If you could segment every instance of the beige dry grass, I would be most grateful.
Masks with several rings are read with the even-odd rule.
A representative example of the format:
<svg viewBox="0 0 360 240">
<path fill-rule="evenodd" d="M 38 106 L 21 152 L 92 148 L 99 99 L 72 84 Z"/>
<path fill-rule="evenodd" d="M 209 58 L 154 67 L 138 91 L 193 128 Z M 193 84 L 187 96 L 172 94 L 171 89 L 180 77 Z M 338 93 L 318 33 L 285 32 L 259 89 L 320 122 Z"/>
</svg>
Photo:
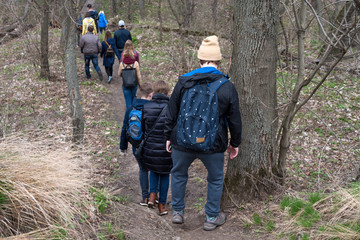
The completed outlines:
<svg viewBox="0 0 360 240">
<path fill-rule="evenodd" d="M 360 235 L 358 227 L 360 224 L 360 184 L 358 183 L 348 188 L 341 188 L 337 191 L 328 195 L 327 197 L 316 203 L 313 206 L 320 215 L 320 220 L 315 223 L 313 227 L 309 228 L 306 228 L 299 225 L 297 219 L 303 211 L 301 211 L 293 217 L 290 217 L 286 211 L 281 211 L 279 205 L 273 205 L 272 211 L 277 213 L 277 217 L 282 220 L 276 221 L 277 228 L 282 230 L 279 238 L 279 231 L 274 232 L 274 238 L 284 239 L 288 239 L 290 235 L 296 236 L 300 236 L 305 233 L 308 237 L 308 239 L 321 240 L 339 239 L 346 240 L 355 240 L 360 239 Z"/>
<path fill-rule="evenodd" d="M 14 236 L 18 239 L 24 239 L 28 236 L 38 239 L 44 239 L 61 229 L 60 234 L 80 237 L 81 231 L 85 224 L 88 231 L 92 232 L 90 224 L 86 224 L 88 218 L 83 215 L 89 216 L 92 212 L 89 205 L 88 188 L 87 160 L 84 154 L 78 151 L 74 151 L 67 143 L 46 138 L 28 141 L 25 137 L 11 136 L 0 140 L 0 192 L 5 198 L 0 209 L 0 237 L 9 237 Z"/>
</svg>

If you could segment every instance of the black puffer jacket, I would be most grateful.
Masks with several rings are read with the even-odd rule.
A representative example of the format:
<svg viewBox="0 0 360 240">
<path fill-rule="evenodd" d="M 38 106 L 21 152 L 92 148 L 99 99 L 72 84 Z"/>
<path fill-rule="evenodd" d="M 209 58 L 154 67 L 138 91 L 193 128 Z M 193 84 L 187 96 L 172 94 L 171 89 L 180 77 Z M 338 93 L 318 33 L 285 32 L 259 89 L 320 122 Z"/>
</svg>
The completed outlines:
<svg viewBox="0 0 360 240">
<path fill-rule="evenodd" d="M 206 153 L 217 153 L 226 151 L 228 144 L 228 126 L 229 128 L 231 137 L 230 141 L 230 145 L 237 148 L 241 142 L 242 122 L 239 107 L 239 100 L 237 92 L 233 84 L 229 81 L 221 86 L 217 91 L 219 116 L 220 124 L 216 138 L 213 147 Z M 176 125 L 182 97 L 186 89 L 190 88 L 199 82 L 205 81 L 212 82 L 217 80 L 223 77 L 222 73 L 213 67 L 207 67 L 205 68 L 201 68 L 179 77 L 179 79 L 172 93 L 167 112 L 166 125 L 165 123 L 164 133 L 167 139 L 171 141 L 172 147 L 178 150 L 189 152 L 193 152 L 193 150 L 187 149 L 177 144 L 177 125 Z"/>
<path fill-rule="evenodd" d="M 143 108 L 142 123 L 143 132 L 149 136 L 146 141 L 144 145 L 143 152 L 143 161 L 144 167 L 148 168 L 151 171 L 162 174 L 169 174 L 172 167 L 172 163 L 171 154 L 166 151 L 166 139 L 164 133 L 164 127 L 166 115 L 166 108 L 160 117 L 154 128 L 150 134 L 149 133 L 154 124 L 154 123 L 164 107 L 168 105 L 169 97 L 163 94 L 157 93 L 154 94 L 151 102 L 145 104 Z"/>
</svg>

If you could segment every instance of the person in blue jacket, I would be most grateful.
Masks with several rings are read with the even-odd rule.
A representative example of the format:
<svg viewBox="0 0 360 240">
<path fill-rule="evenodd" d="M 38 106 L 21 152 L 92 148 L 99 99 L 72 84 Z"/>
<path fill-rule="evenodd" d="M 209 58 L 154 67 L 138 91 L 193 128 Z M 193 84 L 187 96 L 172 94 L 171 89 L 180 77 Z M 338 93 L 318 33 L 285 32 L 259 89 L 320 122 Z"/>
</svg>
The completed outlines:
<svg viewBox="0 0 360 240">
<path fill-rule="evenodd" d="M 112 35 L 110 31 L 106 31 L 104 40 L 102 43 L 102 47 L 100 55 L 103 59 L 103 64 L 105 67 L 106 72 L 108 76 L 108 83 L 110 84 L 112 80 L 113 68 L 114 63 L 115 59 L 115 54 L 119 61 L 120 61 L 121 56 L 116 46 L 116 43 L 114 38 L 112 38 Z M 109 54 L 108 48 L 112 47 L 113 53 L 114 54 Z"/>
<path fill-rule="evenodd" d="M 105 15 L 103 11 L 100 11 L 99 14 L 99 21 L 98 26 L 99 24 L 99 31 L 101 35 L 103 31 L 105 31 L 106 28 L 108 23 Z"/>
<path fill-rule="evenodd" d="M 130 112 L 134 109 L 140 110 L 142 111 L 144 104 L 149 103 L 152 98 L 153 94 L 153 87 L 151 82 L 144 82 L 138 90 L 138 98 L 135 98 L 132 104 L 126 111 L 123 122 L 120 139 L 120 155 L 124 156 L 128 148 L 128 140 L 126 134 L 128 126 Z M 142 195 L 142 199 L 139 204 L 143 206 L 148 206 L 149 194 L 150 196 L 149 189 L 149 170 L 141 164 L 141 159 L 139 159 L 135 156 L 136 148 L 135 146 L 132 146 L 132 151 L 138 164 L 139 168 L 139 179 Z"/>
</svg>

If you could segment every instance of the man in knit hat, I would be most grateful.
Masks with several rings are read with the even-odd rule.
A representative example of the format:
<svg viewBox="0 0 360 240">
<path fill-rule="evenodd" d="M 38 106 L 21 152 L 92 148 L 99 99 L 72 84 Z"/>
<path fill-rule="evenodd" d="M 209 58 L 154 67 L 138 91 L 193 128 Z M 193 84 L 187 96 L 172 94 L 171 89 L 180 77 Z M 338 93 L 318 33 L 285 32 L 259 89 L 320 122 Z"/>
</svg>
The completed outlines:
<svg viewBox="0 0 360 240">
<path fill-rule="evenodd" d="M 233 84 L 225 78 L 223 74 L 217 69 L 222 58 L 217 36 L 211 36 L 204 39 L 198 51 L 198 56 L 200 68 L 180 76 L 171 96 L 168 107 L 167 118 L 164 131 L 167 141 L 167 151 L 172 152 L 173 166 L 171 173 L 171 185 L 173 214 L 172 223 L 181 224 L 184 222 L 185 196 L 186 185 L 188 178 L 188 169 L 192 162 L 197 158 L 201 160 L 205 166 L 208 172 L 207 180 L 208 184 L 207 197 L 207 201 L 205 207 L 206 218 L 203 229 L 210 231 L 224 224 L 226 219 L 225 213 L 220 211 L 220 203 L 224 180 L 224 151 L 228 151 L 232 160 L 238 153 L 238 147 L 241 141 L 241 131 L 242 127 L 239 103 L 238 94 Z M 183 99 L 188 96 L 187 92 L 194 91 L 200 85 L 210 85 L 221 82 L 216 91 L 218 100 L 217 104 L 201 101 L 200 105 L 196 105 L 195 110 L 199 108 L 208 109 L 215 109 L 211 106 L 217 106 L 218 119 L 211 121 L 210 126 L 215 121 L 218 123 L 216 132 L 212 135 L 206 135 L 206 137 L 213 138 L 213 142 L 211 146 L 207 148 L 201 148 L 201 144 L 197 150 L 191 145 L 183 145 L 185 141 L 183 131 L 187 131 L 182 126 L 184 125 L 191 129 L 190 134 L 185 136 L 192 137 L 191 132 L 199 131 L 198 128 L 201 128 L 201 122 L 185 125 L 189 118 L 184 116 L 186 102 L 192 102 L 188 99 Z M 204 142 L 205 137 L 197 137 L 193 145 L 200 144 Z M 231 135 L 230 142 L 228 140 L 228 127 Z M 186 107 L 193 107 L 191 104 Z"/>
</svg>

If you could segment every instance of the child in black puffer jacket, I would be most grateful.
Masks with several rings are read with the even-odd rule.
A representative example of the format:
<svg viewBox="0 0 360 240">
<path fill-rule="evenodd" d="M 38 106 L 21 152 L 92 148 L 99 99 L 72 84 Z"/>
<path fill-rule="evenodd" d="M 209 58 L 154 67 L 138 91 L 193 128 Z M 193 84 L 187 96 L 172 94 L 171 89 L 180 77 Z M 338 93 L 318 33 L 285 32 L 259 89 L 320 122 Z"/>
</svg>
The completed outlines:
<svg viewBox="0 0 360 240">
<path fill-rule="evenodd" d="M 170 87 L 165 81 L 161 80 L 155 82 L 153 86 L 154 93 L 151 101 L 143 106 L 142 121 L 142 130 L 148 137 L 144 144 L 143 153 L 143 164 L 150 172 L 150 197 L 148 203 L 149 207 L 153 208 L 155 204 L 155 200 L 157 196 L 158 188 L 159 190 L 159 202 L 158 206 L 160 215 L 166 215 L 168 211 L 165 206 L 167 199 L 167 195 L 169 187 L 169 177 L 172 166 L 172 162 L 171 153 L 166 151 L 166 139 L 164 133 L 164 129 L 166 110 L 169 101 Z"/>
</svg>

